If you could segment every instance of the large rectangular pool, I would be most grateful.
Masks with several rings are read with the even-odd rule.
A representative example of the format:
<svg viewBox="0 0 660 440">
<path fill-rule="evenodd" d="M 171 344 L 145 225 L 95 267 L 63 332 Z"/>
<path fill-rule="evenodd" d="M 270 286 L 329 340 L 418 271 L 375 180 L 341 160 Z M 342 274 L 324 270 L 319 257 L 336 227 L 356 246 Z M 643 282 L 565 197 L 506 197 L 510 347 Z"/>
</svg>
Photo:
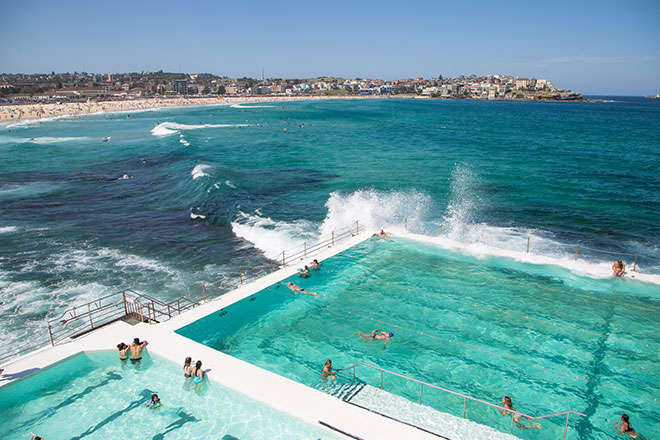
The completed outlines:
<svg viewBox="0 0 660 440">
<path fill-rule="evenodd" d="M 116 352 L 94 352 L 79 354 L 27 378 L 0 388 L 0 410 L 2 417 L 0 436 L 3 440 L 27 440 L 31 431 L 49 440 L 62 439 L 82 440 L 135 439 L 169 440 L 214 439 L 231 440 L 260 439 L 338 439 L 335 435 L 323 428 L 308 423 L 253 400 L 239 393 L 207 380 L 199 387 L 184 377 L 180 367 L 162 358 L 147 355 L 138 367 L 128 362 L 119 360 Z M 144 406 L 156 392 L 163 403 L 161 408 L 154 410 Z"/>
<path fill-rule="evenodd" d="M 660 432 L 660 291 L 657 286 L 631 280 L 586 278 L 555 266 L 537 266 L 499 258 L 474 258 L 413 241 L 398 239 L 390 242 L 371 239 L 322 263 L 322 268 L 306 280 L 295 276 L 289 279 L 305 289 L 319 293 L 318 297 L 295 294 L 283 285 L 275 285 L 178 330 L 181 335 L 310 386 L 328 390 L 319 375 L 325 359 L 331 359 L 336 369 L 363 361 L 498 404 L 504 395 L 512 396 L 514 408 L 534 416 L 572 409 L 586 414 L 589 418 L 571 417 L 568 438 L 607 439 L 616 437 L 612 425 L 623 411 L 630 415 L 634 428 L 647 435 Z M 543 419 L 540 430 L 514 428 L 514 434 L 523 438 L 554 439 L 563 437 L 564 417 Z M 468 418 L 508 432 L 511 420 L 484 406 L 470 403 L 465 411 Z M 463 400 L 435 391 L 424 391 L 424 404 L 457 415 L 463 415 Z M 419 385 L 394 376 L 384 376 L 383 389 L 416 401 L 420 398 Z M 363 341 L 355 332 L 368 333 L 375 328 L 395 333 L 390 344 Z M 379 371 L 359 368 L 357 379 L 379 387 Z M 339 382 L 353 381 L 351 370 L 340 373 Z"/>
</svg>

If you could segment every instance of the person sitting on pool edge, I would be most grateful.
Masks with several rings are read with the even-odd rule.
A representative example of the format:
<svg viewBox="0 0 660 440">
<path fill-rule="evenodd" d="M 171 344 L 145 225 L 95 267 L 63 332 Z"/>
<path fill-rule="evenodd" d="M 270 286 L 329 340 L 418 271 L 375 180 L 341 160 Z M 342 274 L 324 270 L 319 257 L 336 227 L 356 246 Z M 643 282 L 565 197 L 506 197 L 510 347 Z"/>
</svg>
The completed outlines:
<svg viewBox="0 0 660 440">
<path fill-rule="evenodd" d="M 119 355 L 119 359 L 123 361 L 127 360 L 128 358 L 128 352 L 130 347 L 126 344 L 122 342 L 121 343 L 117 345 L 117 347 Z"/>
<path fill-rule="evenodd" d="M 142 357 L 142 352 L 148 343 L 147 341 L 140 341 L 139 338 L 134 338 L 134 340 L 130 347 L 131 355 L 131 362 L 134 363 L 141 361 Z"/>
<path fill-rule="evenodd" d="M 298 292 L 307 295 L 313 296 L 317 296 L 317 293 L 307 291 L 296 285 L 291 282 L 289 282 L 286 284 L 288 288 L 294 292 Z"/>
<path fill-rule="evenodd" d="M 327 360 L 324 365 L 321 374 L 321 378 L 323 378 L 324 382 L 327 382 L 328 377 L 329 378 L 331 379 L 333 383 L 336 381 L 336 376 L 335 374 L 336 370 L 333 370 L 332 364 L 332 360 Z"/>
<path fill-rule="evenodd" d="M 510 411 L 503 409 L 499 409 L 499 411 L 503 416 L 510 415 L 513 419 L 519 429 L 540 429 L 541 425 L 537 422 L 526 417 L 525 418 L 531 421 L 534 425 L 524 425 L 520 422 L 521 416 L 518 412 L 514 410 L 510 396 L 504 396 L 501 402 L 502 406 Z"/>
<path fill-rule="evenodd" d="M 303 278 L 309 278 L 311 274 L 309 269 L 308 266 L 305 265 L 303 269 L 299 269 L 298 272 L 299 276 Z"/>
<path fill-rule="evenodd" d="M 156 394 L 152 394 L 150 402 L 149 402 L 145 405 L 151 409 L 157 409 L 161 407 L 162 405 L 159 396 Z"/>
<path fill-rule="evenodd" d="M 376 340 L 381 340 L 385 341 L 383 347 L 384 349 L 394 335 L 394 333 L 390 332 L 385 332 L 384 330 L 376 329 L 371 332 L 371 333 L 367 334 L 359 332 L 355 333 L 362 338 L 362 340 L 366 342 L 370 342 Z"/>
<path fill-rule="evenodd" d="M 616 277 L 623 277 L 625 274 L 625 265 L 620 258 L 619 260 L 615 261 L 612 266 L 613 275 Z"/>
<path fill-rule="evenodd" d="M 614 423 L 615 428 L 619 434 L 626 434 L 635 440 L 638 436 L 638 433 L 633 429 L 630 423 L 628 414 L 623 413 L 620 418 L 622 422 L 618 423 Z"/>
<path fill-rule="evenodd" d="M 320 270 L 320 266 L 318 261 L 319 260 L 315 259 L 310 263 L 311 268 L 316 271 L 318 271 Z"/>
</svg>

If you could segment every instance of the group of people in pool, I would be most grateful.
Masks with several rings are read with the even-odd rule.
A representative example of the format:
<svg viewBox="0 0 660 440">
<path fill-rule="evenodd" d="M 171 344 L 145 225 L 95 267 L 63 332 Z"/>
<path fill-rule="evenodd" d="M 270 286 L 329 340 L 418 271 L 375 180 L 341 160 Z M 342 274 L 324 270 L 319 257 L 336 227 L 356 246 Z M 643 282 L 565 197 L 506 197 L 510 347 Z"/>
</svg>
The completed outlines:
<svg viewBox="0 0 660 440">
<path fill-rule="evenodd" d="M 183 367 L 184 373 L 185 378 L 192 378 L 195 384 L 201 384 L 204 380 L 205 376 L 205 372 L 202 368 L 202 360 L 197 360 L 193 365 L 192 358 L 189 356 L 185 358 Z"/>
<path fill-rule="evenodd" d="M 125 361 L 130 359 L 130 363 L 139 363 L 142 359 L 142 352 L 148 344 L 146 340 L 141 342 L 139 338 L 134 338 L 133 343 L 128 345 L 123 342 L 119 343 L 117 346 L 118 351 L 120 360 Z"/>
</svg>

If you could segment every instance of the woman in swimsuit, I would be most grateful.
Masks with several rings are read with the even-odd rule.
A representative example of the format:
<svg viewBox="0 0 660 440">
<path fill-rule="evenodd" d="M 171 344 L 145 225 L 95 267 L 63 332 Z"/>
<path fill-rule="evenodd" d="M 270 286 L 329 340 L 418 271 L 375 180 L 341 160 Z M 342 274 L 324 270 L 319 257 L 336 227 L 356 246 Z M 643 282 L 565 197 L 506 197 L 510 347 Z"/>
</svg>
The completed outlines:
<svg viewBox="0 0 660 440">
<path fill-rule="evenodd" d="M 186 357 L 183 365 L 184 375 L 186 378 L 190 378 L 192 376 L 191 371 L 191 365 L 192 361 L 191 357 Z"/>
<path fill-rule="evenodd" d="M 205 377 L 205 372 L 201 369 L 202 363 L 203 362 L 198 360 L 195 365 L 194 369 L 192 369 L 192 375 L 194 378 L 193 380 L 195 384 L 201 384 L 203 381 Z"/>
<path fill-rule="evenodd" d="M 318 261 L 319 260 L 315 259 L 310 263 L 311 268 L 316 271 L 318 271 L 320 270 L 320 266 Z"/>
<path fill-rule="evenodd" d="M 632 438 L 637 440 L 638 434 L 632 427 L 629 420 L 629 416 L 625 413 L 620 416 L 621 422 L 619 423 L 614 423 L 615 428 L 619 434 L 626 434 Z"/>
<path fill-rule="evenodd" d="M 308 266 L 304 266 L 304 269 L 299 269 L 299 271 L 298 272 L 300 277 L 305 278 L 309 278 L 311 274 L 309 269 Z"/>
<path fill-rule="evenodd" d="M 507 409 L 499 409 L 499 411 L 503 416 L 510 415 L 513 419 L 519 429 L 540 429 L 541 425 L 537 422 L 526 417 L 524 419 L 530 420 L 534 425 L 523 425 L 520 421 L 521 417 L 525 417 L 520 415 L 515 411 L 513 407 L 511 398 L 505 395 L 501 402 L 502 406 Z"/>
<path fill-rule="evenodd" d="M 336 381 L 336 377 L 335 372 L 332 367 L 332 361 L 328 359 L 325 363 L 321 374 L 321 378 L 323 378 L 324 382 L 327 382 L 327 378 L 329 378 L 334 382 Z"/>
<path fill-rule="evenodd" d="M 130 348 L 129 346 L 122 342 L 123 343 L 118 344 L 117 347 L 119 355 L 120 360 L 124 361 L 128 359 L 128 352 Z"/>
</svg>

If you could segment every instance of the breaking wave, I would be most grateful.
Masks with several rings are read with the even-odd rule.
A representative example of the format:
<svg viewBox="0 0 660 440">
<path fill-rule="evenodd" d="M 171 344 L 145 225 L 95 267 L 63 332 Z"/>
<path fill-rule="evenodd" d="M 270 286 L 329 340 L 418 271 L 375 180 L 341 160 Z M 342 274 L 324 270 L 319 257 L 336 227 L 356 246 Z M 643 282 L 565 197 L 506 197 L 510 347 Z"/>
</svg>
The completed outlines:
<svg viewBox="0 0 660 440">
<path fill-rule="evenodd" d="M 271 105 L 249 105 L 237 103 L 238 104 L 233 104 L 229 107 L 234 108 L 242 109 L 261 108 L 273 108 L 277 106 Z"/>
<path fill-rule="evenodd" d="M 210 175 L 206 172 L 213 168 L 209 165 L 203 164 L 198 164 L 192 169 L 191 174 L 191 175 L 193 179 L 197 179 L 201 177 L 205 177 Z"/>
<path fill-rule="evenodd" d="M 247 124 L 201 124 L 197 125 L 187 124 L 183 124 L 172 122 L 164 122 L 156 125 L 150 132 L 155 136 L 163 137 L 178 133 L 182 131 L 194 130 L 208 128 L 220 128 L 243 127 L 250 126 Z"/>
<path fill-rule="evenodd" d="M 87 141 L 92 140 L 102 140 L 89 137 L 42 137 L 24 138 L 12 137 L 0 136 L 0 143 L 24 143 L 45 144 L 49 144 L 65 142 Z"/>
</svg>

